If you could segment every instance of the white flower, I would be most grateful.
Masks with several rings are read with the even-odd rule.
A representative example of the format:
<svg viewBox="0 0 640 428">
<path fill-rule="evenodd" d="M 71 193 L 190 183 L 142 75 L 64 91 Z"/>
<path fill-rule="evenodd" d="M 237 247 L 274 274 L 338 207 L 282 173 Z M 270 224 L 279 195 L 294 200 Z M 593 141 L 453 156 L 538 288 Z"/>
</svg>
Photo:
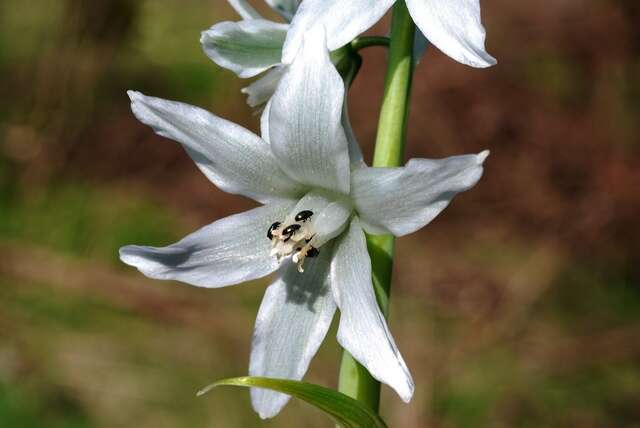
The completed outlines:
<svg viewBox="0 0 640 428">
<path fill-rule="evenodd" d="M 376 302 L 371 277 L 371 265 L 363 231 L 401 236 L 422 228 L 445 208 L 456 193 L 471 188 L 479 179 L 487 152 L 438 160 L 414 159 L 400 168 L 370 168 L 362 165 L 357 148 L 351 146 L 341 123 L 344 89 L 343 82 L 330 61 L 323 30 L 307 32 L 301 51 L 285 74 L 271 102 L 267 121 L 263 122 L 262 139 L 243 128 L 195 107 L 130 92 L 133 111 L 139 120 L 153 127 L 158 134 L 180 142 L 204 174 L 216 185 L 225 191 L 250 197 L 265 205 L 217 221 L 164 248 L 127 246 L 120 250 L 121 259 L 151 278 L 175 280 L 202 287 L 223 287 L 262 277 L 278 270 L 277 278 L 267 289 L 257 317 L 250 361 L 250 375 L 301 380 L 328 330 L 336 309 L 340 309 L 338 340 L 375 378 L 391 386 L 405 402 L 413 395 L 413 381 Z M 252 392 L 252 405 L 263 418 L 275 416 L 287 402 L 289 396 L 255 388 Z"/>
<path fill-rule="evenodd" d="M 248 96 L 247 103 L 253 107 L 261 106 L 269 100 L 275 91 L 284 71 L 281 61 L 282 50 L 289 24 L 274 22 L 264 18 L 244 0 L 229 0 L 230 4 L 243 19 L 238 22 L 226 21 L 213 25 L 209 30 L 202 32 L 200 40 L 204 51 L 216 64 L 232 71 L 242 78 L 249 78 L 267 72 L 261 77 L 242 90 Z M 265 0 L 268 4 L 288 22 L 292 19 L 301 0 Z"/>
<path fill-rule="evenodd" d="M 495 64 L 496 60 L 485 51 L 485 31 L 482 25 L 479 0 L 405 0 L 410 14 L 419 29 L 430 42 L 456 61 L 475 67 L 487 67 Z M 291 23 L 283 50 L 282 63 L 292 62 L 306 32 L 312 25 L 322 25 L 326 28 L 328 49 L 334 50 L 348 43 L 378 21 L 393 4 L 395 0 L 304 0 Z"/>
</svg>

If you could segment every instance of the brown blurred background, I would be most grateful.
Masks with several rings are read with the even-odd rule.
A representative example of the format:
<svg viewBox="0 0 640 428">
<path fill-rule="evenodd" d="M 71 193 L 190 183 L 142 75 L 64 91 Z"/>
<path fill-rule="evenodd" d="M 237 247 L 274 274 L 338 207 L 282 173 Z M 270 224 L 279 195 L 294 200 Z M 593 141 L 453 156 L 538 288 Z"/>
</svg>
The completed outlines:
<svg viewBox="0 0 640 428">
<path fill-rule="evenodd" d="M 640 427 L 640 121 L 640 4 L 635 0 L 565 0 L 556 2 L 483 0 L 483 19 L 488 31 L 488 49 L 500 62 L 486 71 L 464 67 L 431 48 L 415 73 L 407 157 L 439 157 L 491 149 L 485 175 L 476 188 L 460 196 L 431 226 L 398 242 L 390 325 L 418 385 L 411 405 L 404 405 L 388 388 L 383 391 L 383 414 L 391 427 Z M 258 123 L 238 90 L 248 83 L 217 67 L 200 52 L 199 32 L 216 22 L 236 17 L 223 0 L 3 0 L 0 4 L 0 426 L 9 428 L 331 426 L 329 421 L 307 405 L 293 401 L 278 418 L 263 424 L 251 410 L 247 390 L 218 390 L 196 400 L 195 391 L 212 380 L 246 373 L 253 322 L 266 281 L 218 290 L 202 290 L 175 283 L 152 281 L 117 262 L 117 248 L 128 243 L 164 245 L 213 220 L 253 205 L 250 201 L 221 193 L 202 176 L 178 145 L 156 136 L 130 114 L 126 88 L 196 104 L 257 131 Z M 384 73 L 385 53 L 373 47 L 364 54 L 364 67 L 350 94 L 350 112 L 356 132 L 370 161 Z M 335 388 L 339 353 L 334 333 L 329 334 L 306 379 Z M 371 32 L 384 35 L 387 20 Z"/>
</svg>

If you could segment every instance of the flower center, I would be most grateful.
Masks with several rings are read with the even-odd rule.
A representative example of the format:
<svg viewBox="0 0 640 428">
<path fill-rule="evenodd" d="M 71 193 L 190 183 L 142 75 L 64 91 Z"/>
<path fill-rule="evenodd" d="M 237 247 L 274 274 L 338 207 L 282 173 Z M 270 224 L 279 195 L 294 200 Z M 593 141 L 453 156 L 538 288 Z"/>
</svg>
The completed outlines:
<svg viewBox="0 0 640 428">
<path fill-rule="evenodd" d="M 306 257 L 315 257 L 319 254 L 319 250 L 314 246 L 316 234 L 312 222 L 310 221 L 314 214 L 312 210 L 302 210 L 296 214 L 294 218 L 284 222 L 276 222 L 271 225 L 267 232 L 267 238 L 271 240 L 272 244 L 271 256 L 276 256 L 279 262 L 286 257 L 292 255 L 292 261 L 298 265 L 298 272 L 304 272 L 303 265 Z"/>
<path fill-rule="evenodd" d="M 270 226 L 266 234 L 272 245 L 271 255 L 276 257 L 279 263 L 283 259 L 290 256 L 293 263 L 297 264 L 298 272 L 304 272 L 303 264 L 306 258 L 317 257 L 320 253 L 319 249 L 340 234 L 346 226 L 353 210 L 351 202 L 344 197 L 322 189 L 314 189 L 303 196 L 288 213 L 284 219 L 279 219 Z M 331 251 L 330 246 L 323 251 Z"/>
</svg>

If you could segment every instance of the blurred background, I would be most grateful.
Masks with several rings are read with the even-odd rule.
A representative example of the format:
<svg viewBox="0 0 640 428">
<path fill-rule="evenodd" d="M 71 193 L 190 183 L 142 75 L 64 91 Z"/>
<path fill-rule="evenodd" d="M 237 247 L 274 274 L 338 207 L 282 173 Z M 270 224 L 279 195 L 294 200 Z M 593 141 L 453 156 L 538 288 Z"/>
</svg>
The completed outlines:
<svg viewBox="0 0 640 428">
<path fill-rule="evenodd" d="M 482 0 L 483 19 L 488 31 L 487 49 L 500 61 L 493 69 L 476 70 L 460 65 L 431 48 L 416 71 L 409 130 L 408 157 L 440 157 L 491 149 L 484 177 L 474 190 L 461 195 L 428 228 L 398 241 L 390 326 L 418 385 L 411 405 L 405 405 L 386 387 L 383 391 L 383 415 L 391 427 L 640 427 L 640 81 L 640 6 L 637 0 L 566 0 L 553 2 Z M 220 290 L 206 290 L 148 279 L 118 262 L 117 248 L 130 243 L 164 245 L 213 220 L 253 206 L 252 201 L 220 192 L 203 177 L 178 145 L 156 136 L 132 117 L 125 92 L 130 87 L 152 95 L 196 104 L 256 131 L 259 123 L 238 91 L 248 83 L 210 62 L 201 52 L 198 33 L 218 21 L 237 18 L 223 0 L 3 0 L 0 4 L 0 426 L 9 428 L 333 426 L 325 417 L 304 403 L 292 402 L 277 419 L 262 423 L 251 410 L 247 390 L 225 389 L 197 399 L 194 392 L 214 379 L 246 374 L 253 323 L 267 280 Z M 365 51 L 363 68 L 350 94 L 350 117 L 370 162 L 384 74 L 385 54 L 379 47 Z M 339 356 L 333 328 L 310 369 L 306 380 L 335 388 Z M 370 33 L 385 34 L 389 17 Z"/>
</svg>

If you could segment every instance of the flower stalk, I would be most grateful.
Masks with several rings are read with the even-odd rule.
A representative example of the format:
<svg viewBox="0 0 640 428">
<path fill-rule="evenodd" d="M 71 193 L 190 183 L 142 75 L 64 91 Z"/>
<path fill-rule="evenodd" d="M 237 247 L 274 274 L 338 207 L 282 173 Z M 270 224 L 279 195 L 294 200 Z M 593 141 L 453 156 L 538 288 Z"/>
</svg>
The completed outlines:
<svg viewBox="0 0 640 428">
<path fill-rule="evenodd" d="M 413 67 L 412 57 L 415 26 L 404 1 L 397 1 L 393 8 L 389 50 L 389 58 L 385 81 L 384 93 L 378 127 L 373 163 L 373 167 L 394 167 L 401 166 L 403 160 Z M 367 245 L 371 259 L 373 282 L 378 303 L 384 316 L 388 316 L 394 246 L 394 237 L 390 235 L 367 235 Z M 339 391 L 364 403 L 377 412 L 379 407 L 380 383 L 373 378 L 366 369 L 355 360 L 347 351 L 343 351 L 339 379 Z"/>
<path fill-rule="evenodd" d="M 360 50 L 365 48 L 374 46 L 389 47 L 390 43 L 390 39 L 388 37 L 380 36 L 362 36 L 355 39 L 351 42 L 351 48 L 356 51 L 360 51 Z"/>
</svg>

